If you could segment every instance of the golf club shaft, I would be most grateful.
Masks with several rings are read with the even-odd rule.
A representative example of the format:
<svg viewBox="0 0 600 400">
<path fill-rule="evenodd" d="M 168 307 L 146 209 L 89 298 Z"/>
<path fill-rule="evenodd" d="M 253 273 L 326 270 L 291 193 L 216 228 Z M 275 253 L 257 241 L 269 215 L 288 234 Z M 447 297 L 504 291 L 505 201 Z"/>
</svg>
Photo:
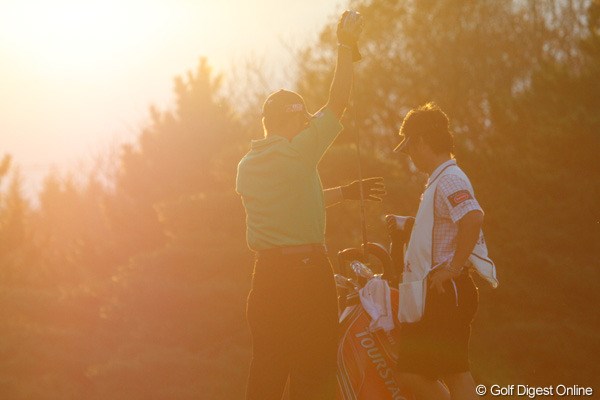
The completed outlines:
<svg viewBox="0 0 600 400">
<path fill-rule="evenodd" d="M 367 237 L 366 216 L 364 196 L 363 179 L 361 158 L 360 143 L 359 127 L 358 118 L 358 111 L 356 89 L 356 85 L 354 81 L 353 96 L 354 126 L 356 138 L 356 142 L 358 167 L 358 174 L 360 193 L 360 213 L 361 217 L 362 243 L 362 248 L 363 256 L 366 260 L 366 246 L 368 242 Z"/>
</svg>

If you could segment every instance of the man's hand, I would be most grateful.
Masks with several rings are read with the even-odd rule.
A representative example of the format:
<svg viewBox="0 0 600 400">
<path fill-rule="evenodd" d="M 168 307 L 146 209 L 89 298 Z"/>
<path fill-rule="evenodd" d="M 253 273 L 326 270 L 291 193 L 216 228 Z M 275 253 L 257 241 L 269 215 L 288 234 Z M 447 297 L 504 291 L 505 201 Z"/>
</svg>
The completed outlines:
<svg viewBox="0 0 600 400">
<path fill-rule="evenodd" d="M 362 30 L 362 18 L 358 13 L 347 11 L 340 18 L 337 28 L 338 42 L 341 44 L 338 47 L 335 69 L 329 92 L 329 98 L 323 108 L 327 108 L 331 110 L 338 120 L 341 118 L 348 104 L 351 92 L 353 80 L 353 60 L 355 56 L 353 49 L 354 48 Z"/>
<path fill-rule="evenodd" d="M 361 14 L 355 11 L 346 10 L 340 18 L 337 28 L 337 38 L 340 45 L 348 47 L 352 50 L 353 61 L 360 61 L 361 57 L 357 43 L 362 32 L 364 22 Z"/>
<path fill-rule="evenodd" d="M 346 10 L 340 18 L 337 28 L 337 33 L 338 43 L 343 45 L 350 46 L 354 45 L 358 41 L 363 28 L 364 23 L 362 15 L 355 11 Z"/>
<path fill-rule="evenodd" d="M 363 191 L 363 196 L 365 200 L 376 201 L 382 201 L 381 196 L 386 194 L 384 182 L 384 177 L 373 177 L 371 178 L 362 179 Z M 344 200 L 361 200 L 360 191 L 360 181 L 356 180 L 348 185 L 341 187 L 342 193 Z"/>
</svg>

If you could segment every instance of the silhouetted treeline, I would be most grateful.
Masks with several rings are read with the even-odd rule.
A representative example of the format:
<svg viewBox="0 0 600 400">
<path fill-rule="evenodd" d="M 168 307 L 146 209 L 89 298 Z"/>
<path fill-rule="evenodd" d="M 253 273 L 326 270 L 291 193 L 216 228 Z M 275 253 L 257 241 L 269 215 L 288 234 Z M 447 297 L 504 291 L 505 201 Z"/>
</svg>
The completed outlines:
<svg viewBox="0 0 600 400">
<path fill-rule="evenodd" d="M 369 240 L 387 243 L 382 214 L 415 214 L 425 177 L 413 173 L 404 156 L 392 153 L 402 118 L 409 109 L 434 99 L 449 114 L 456 139 L 456 157 L 473 180 L 477 196 L 486 212 L 485 231 L 492 257 L 497 263 L 501 285 L 496 291 L 481 285 L 481 304 L 472 340 L 473 372 L 477 380 L 489 384 L 592 384 L 597 382 L 599 262 L 593 246 L 600 242 L 600 112 L 600 3 L 596 1 L 376 1 L 353 1 L 367 21 L 361 47 L 364 59 L 356 68 L 353 106 L 345 113 L 345 129 L 319 167 L 325 186 L 339 185 L 356 178 L 356 132 L 361 138 L 364 175 L 385 176 L 389 193 L 382 204 L 368 204 Z M 248 148 L 248 140 L 260 137 L 260 105 L 254 94 L 279 87 L 247 87 L 252 100 L 235 98 L 223 85 L 229 77 L 213 73 L 204 58 L 196 69 L 174 80 L 175 103 L 168 111 L 151 108 L 149 120 L 135 142 L 121 147 L 109 178 L 94 170 L 84 184 L 49 173 L 34 208 L 21 193 L 21 176 L 7 155 L 0 164 L 0 399 L 242 399 L 250 353 L 244 310 L 253 259 L 245 244 L 243 207 L 233 188 L 237 162 Z M 326 101 L 335 52 L 334 17 L 318 39 L 297 54 L 299 76 L 290 85 L 304 95 L 313 112 Z M 361 242 L 358 204 L 347 204 L 328 210 L 328 244 L 333 254 L 339 249 Z"/>
</svg>

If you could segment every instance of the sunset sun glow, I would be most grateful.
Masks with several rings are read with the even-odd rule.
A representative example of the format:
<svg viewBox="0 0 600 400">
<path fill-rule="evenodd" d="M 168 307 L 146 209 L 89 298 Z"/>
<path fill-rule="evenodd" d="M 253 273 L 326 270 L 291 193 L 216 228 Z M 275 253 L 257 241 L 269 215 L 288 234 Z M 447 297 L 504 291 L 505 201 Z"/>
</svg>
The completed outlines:
<svg viewBox="0 0 600 400">
<path fill-rule="evenodd" d="M 22 63 L 40 65 L 48 72 L 54 73 L 58 71 L 82 73 L 105 68 L 119 63 L 119 60 L 131 59 L 133 54 L 148 52 L 153 41 L 174 24 L 177 19 L 175 13 L 176 9 L 163 4 L 120 1 L 93 1 L 77 2 L 69 1 L 37 2 L 26 1 L 12 3 L 4 13 L 2 30 L 12 54 L 20 58 Z"/>
</svg>

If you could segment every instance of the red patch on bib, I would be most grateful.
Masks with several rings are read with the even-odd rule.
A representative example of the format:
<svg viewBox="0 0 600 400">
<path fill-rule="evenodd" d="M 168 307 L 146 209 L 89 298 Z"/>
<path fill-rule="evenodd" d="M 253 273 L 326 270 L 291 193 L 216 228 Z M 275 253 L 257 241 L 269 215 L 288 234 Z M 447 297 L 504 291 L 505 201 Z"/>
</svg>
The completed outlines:
<svg viewBox="0 0 600 400">
<path fill-rule="evenodd" d="M 467 200 L 472 199 L 472 197 L 469 191 L 467 190 L 460 190 L 448 196 L 448 199 L 453 208 L 454 207 Z"/>
</svg>

